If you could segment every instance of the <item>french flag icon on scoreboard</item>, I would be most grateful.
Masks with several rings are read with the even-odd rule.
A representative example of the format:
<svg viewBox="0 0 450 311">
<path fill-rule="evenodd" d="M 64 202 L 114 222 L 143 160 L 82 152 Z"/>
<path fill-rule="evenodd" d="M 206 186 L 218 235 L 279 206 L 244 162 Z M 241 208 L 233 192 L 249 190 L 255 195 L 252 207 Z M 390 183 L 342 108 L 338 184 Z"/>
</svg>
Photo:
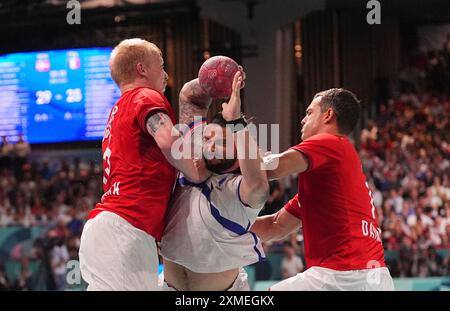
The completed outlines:
<svg viewBox="0 0 450 311">
<path fill-rule="evenodd" d="M 69 52 L 68 55 L 68 61 L 69 67 L 71 70 L 75 70 L 80 69 L 80 60 L 79 56 L 77 52 Z"/>
</svg>

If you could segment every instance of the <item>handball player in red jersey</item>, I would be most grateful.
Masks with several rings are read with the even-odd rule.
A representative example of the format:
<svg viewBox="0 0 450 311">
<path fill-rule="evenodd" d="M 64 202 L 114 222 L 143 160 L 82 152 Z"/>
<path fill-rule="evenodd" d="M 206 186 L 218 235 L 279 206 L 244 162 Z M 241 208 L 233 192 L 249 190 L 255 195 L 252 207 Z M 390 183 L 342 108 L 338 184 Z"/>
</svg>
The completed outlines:
<svg viewBox="0 0 450 311">
<path fill-rule="evenodd" d="M 194 183 L 206 179 L 195 165 L 192 159 L 175 159 L 171 153 L 171 145 L 178 137 L 172 135 L 175 118 L 172 108 L 163 94 L 168 77 L 164 69 L 164 64 L 160 49 L 152 43 L 141 39 L 129 39 L 121 42 L 112 52 L 110 62 L 111 75 L 121 91 L 121 97 L 111 110 L 105 130 L 102 144 L 103 160 L 103 185 L 104 193 L 100 201 L 90 213 L 82 233 L 79 254 L 82 277 L 88 284 L 88 290 L 159 290 L 157 274 L 159 265 L 156 242 L 160 240 L 164 229 L 164 216 L 176 176 L 176 169 L 182 170 Z"/>
<path fill-rule="evenodd" d="M 280 154 L 271 156 L 266 160 L 269 179 L 279 178 L 298 172 L 298 194 L 275 214 L 258 218 L 251 230 L 259 236 L 263 241 L 278 240 L 296 231 L 302 225 L 304 238 L 304 251 L 307 270 L 272 286 L 271 290 L 394 290 L 393 282 L 384 260 L 384 252 L 381 240 L 381 232 L 376 216 L 376 212 L 358 154 L 347 136 L 351 133 L 357 123 L 360 113 L 360 103 L 352 92 L 339 88 L 336 88 L 317 93 L 306 111 L 306 115 L 302 121 L 302 142 Z"/>
</svg>

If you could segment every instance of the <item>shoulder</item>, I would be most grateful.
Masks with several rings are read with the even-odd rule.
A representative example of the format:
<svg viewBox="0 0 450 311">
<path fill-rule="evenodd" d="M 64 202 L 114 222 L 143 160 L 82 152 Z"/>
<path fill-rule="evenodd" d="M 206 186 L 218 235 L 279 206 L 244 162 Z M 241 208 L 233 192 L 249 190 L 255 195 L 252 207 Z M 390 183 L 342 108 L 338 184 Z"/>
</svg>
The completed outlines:
<svg viewBox="0 0 450 311">
<path fill-rule="evenodd" d="M 349 140 L 344 136 L 324 133 L 322 134 L 318 134 L 311 137 L 302 142 L 303 143 L 319 143 L 323 144 L 324 143 L 331 143 L 329 144 L 337 143 L 341 143 L 344 141 Z"/>
<path fill-rule="evenodd" d="M 313 148 L 326 149 L 340 150 L 344 146 L 350 144 L 349 140 L 346 136 L 327 134 L 317 134 L 305 140 L 299 144 L 293 147 L 296 149 L 309 149 Z"/>
<path fill-rule="evenodd" d="M 164 103 L 166 99 L 164 95 L 153 89 L 144 87 L 140 87 L 142 88 L 138 88 L 133 91 L 135 93 L 134 95 L 136 99 L 147 100 Z"/>
<path fill-rule="evenodd" d="M 224 200 L 229 200 L 229 204 L 230 203 L 235 200 L 239 200 L 239 189 L 242 178 L 242 175 L 238 174 L 227 174 L 215 174 L 208 179 L 207 183 L 208 187 L 212 187 L 216 195 L 220 195 Z"/>
<path fill-rule="evenodd" d="M 305 154 L 309 161 L 309 166 L 308 170 L 324 166 L 325 165 L 331 163 L 330 161 L 341 161 L 347 152 L 347 145 L 350 144 L 346 136 L 327 134 L 319 134 L 311 137 L 305 140 L 296 146 L 291 148 Z"/>
</svg>

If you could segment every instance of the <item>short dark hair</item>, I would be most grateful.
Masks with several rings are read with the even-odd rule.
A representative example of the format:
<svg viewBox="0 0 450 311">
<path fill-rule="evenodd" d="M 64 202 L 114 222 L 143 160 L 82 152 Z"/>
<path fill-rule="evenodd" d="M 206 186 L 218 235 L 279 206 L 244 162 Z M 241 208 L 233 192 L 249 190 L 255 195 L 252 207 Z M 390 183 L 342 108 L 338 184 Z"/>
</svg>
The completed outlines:
<svg viewBox="0 0 450 311">
<path fill-rule="evenodd" d="M 330 107 L 332 108 L 336 115 L 337 122 L 338 128 L 340 133 L 347 135 L 351 133 L 355 127 L 359 119 L 361 112 L 361 107 L 360 102 L 356 95 L 350 91 L 342 88 L 334 88 L 317 93 L 314 98 L 321 96 L 320 106 L 323 113 Z"/>
</svg>

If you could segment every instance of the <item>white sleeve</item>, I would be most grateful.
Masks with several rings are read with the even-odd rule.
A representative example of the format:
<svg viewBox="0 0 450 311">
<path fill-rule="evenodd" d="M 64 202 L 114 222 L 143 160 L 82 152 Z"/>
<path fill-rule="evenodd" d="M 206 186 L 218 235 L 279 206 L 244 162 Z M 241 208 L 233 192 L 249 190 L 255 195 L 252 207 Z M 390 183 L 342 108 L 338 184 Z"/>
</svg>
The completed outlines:
<svg viewBox="0 0 450 311">
<path fill-rule="evenodd" d="M 235 176 L 229 176 L 224 180 L 222 182 L 220 189 L 220 199 L 223 204 L 222 205 L 223 209 L 222 213 L 228 216 L 232 220 L 236 222 L 241 223 L 245 227 L 253 224 L 260 211 L 264 205 L 262 205 L 258 208 L 253 208 L 243 202 L 242 201 L 239 194 L 239 187 L 243 177 L 240 175 Z"/>
</svg>

